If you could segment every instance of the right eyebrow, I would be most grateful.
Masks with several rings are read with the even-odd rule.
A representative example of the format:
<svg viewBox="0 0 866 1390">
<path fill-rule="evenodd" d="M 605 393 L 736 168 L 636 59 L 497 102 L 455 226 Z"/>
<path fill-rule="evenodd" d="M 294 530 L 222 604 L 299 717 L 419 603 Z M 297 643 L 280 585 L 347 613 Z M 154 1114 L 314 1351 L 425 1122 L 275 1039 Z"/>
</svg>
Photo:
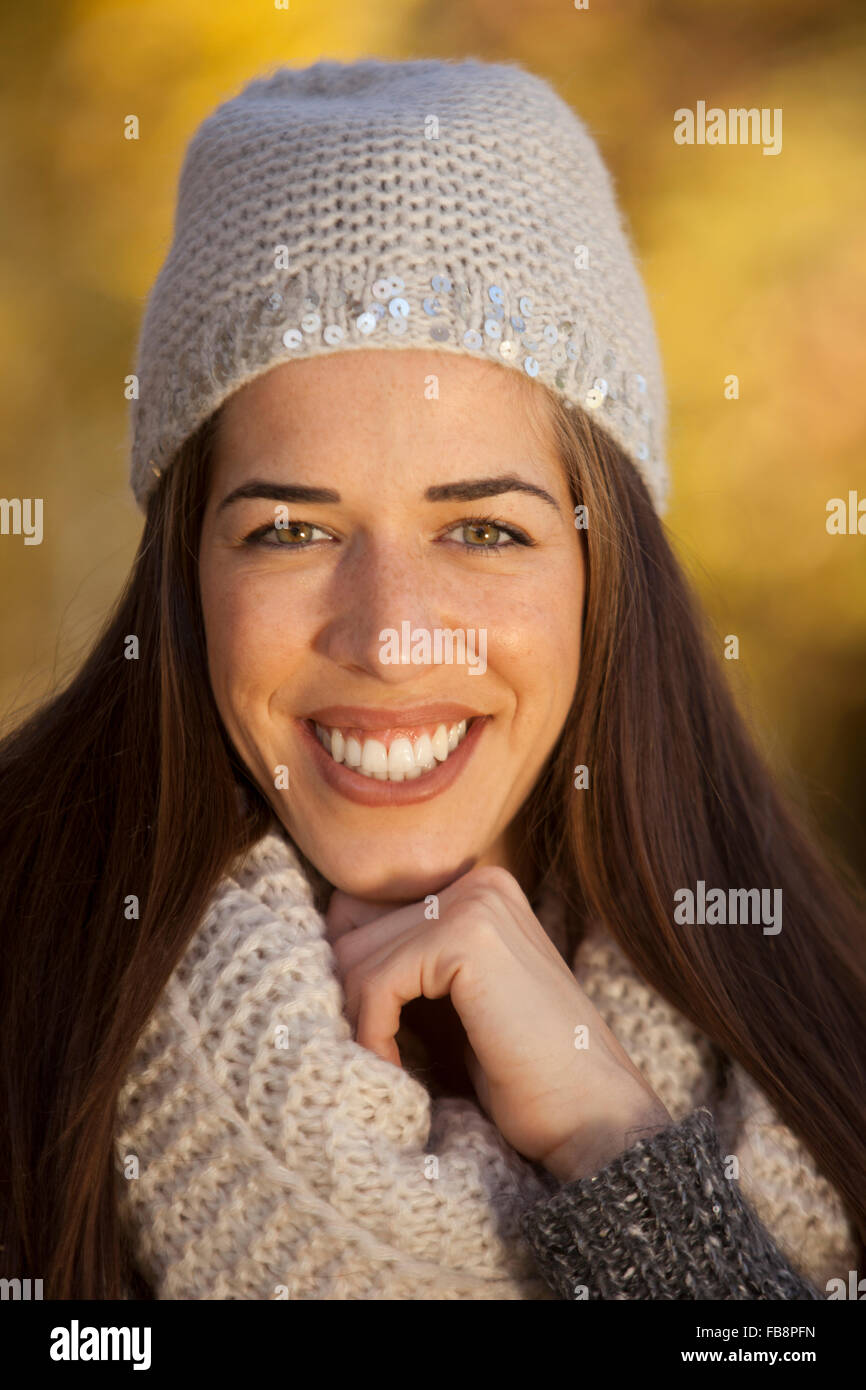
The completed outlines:
<svg viewBox="0 0 866 1390">
<path fill-rule="evenodd" d="M 333 489 L 301 484 L 288 484 L 272 482 L 265 480 L 253 480 L 231 491 L 220 503 L 217 509 L 217 514 L 236 501 L 254 498 L 265 498 L 271 500 L 284 502 L 329 503 L 339 503 L 341 499 L 340 494 Z"/>
</svg>

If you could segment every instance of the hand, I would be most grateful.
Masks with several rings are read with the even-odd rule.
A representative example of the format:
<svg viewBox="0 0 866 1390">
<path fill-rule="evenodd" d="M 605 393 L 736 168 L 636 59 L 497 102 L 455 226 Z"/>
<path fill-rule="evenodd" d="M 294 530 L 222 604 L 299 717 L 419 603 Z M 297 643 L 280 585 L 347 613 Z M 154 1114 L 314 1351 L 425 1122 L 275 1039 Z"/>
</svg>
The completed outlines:
<svg viewBox="0 0 866 1390">
<path fill-rule="evenodd" d="M 396 1040 L 402 1006 L 413 999 L 450 997 L 467 1035 L 466 1064 L 481 1105 L 511 1146 L 564 1181 L 590 1175 L 641 1137 L 672 1123 L 670 1115 L 602 1019 L 537 919 L 516 879 L 504 868 L 479 865 L 437 894 L 439 918 L 427 920 L 423 901 L 397 908 L 334 891 L 325 917 L 327 937 L 333 949 L 357 1043 L 397 1066 L 402 1066 Z M 587 1047 L 577 1046 L 578 1029 L 586 1028 Z"/>
</svg>

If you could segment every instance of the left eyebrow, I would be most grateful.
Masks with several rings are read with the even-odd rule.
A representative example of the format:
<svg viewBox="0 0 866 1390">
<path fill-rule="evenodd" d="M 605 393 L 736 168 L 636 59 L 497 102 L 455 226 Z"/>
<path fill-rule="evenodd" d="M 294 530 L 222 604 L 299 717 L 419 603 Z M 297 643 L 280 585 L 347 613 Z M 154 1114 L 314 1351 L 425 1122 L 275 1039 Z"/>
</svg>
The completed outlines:
<svg viewBox="0 0 866 1390">
<path fill-rule="evenodd" d="M 429 487 L 424 494 L 426 500 L 433 502 L 444 501 L 472 501 L 477 499 L 499 495 L 511 491 L 521 491 L 538 497 L 559 512 L 560 508 L 551 494 L 544 489 L 513 474 L 506 474 L 477 480 L 465 480 Z"/>
</svg>

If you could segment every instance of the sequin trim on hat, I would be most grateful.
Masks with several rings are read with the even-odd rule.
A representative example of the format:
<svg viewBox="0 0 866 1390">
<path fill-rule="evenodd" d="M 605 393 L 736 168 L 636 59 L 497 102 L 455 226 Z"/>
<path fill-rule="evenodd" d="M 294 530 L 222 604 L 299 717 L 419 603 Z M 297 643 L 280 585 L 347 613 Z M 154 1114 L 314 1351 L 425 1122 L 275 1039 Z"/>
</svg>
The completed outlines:
<svg viewBox="0 0 866 1390">
<path fill-rule="evenodd" d="M 326 297 L 310 289 L 302 298 L 300 318 L 279 330 L 281 342 L 289 354 L 304 350 L 313 339 L 334 348 L 345 342 L 404 336 L 412 324 L 414 342 L 425 329 L 432 343 L 454 343 L 472 353 L 483 353 L 520 368 L 528 377 L 551 376 L 561 394 L 602 418 L 615 413 L 639 421 L 644 438 L 635 448 L 637 459 L 648 461 L 651 417 L 643 406 L 648 386 L 644 374 L 624 371 L 612 349 L 605 349 L 594 331 L 570 318 L 565 306 L 544 310 L 527 285 L 510 292 L 500 283 L 475 288 L 438 268 L 424 280 L 414 267 L 410 277 L 422 287 L 417 298 L 407 287 L 406 278 L 395 273 L 382 274 L 370 281 L 358 273 L 345 274 Z M 263 302 L 285 324 L 289 314 L 284 293 L 274 289 Z M 337 323 L 333 310 L 344 320 Z"/>
</svg>

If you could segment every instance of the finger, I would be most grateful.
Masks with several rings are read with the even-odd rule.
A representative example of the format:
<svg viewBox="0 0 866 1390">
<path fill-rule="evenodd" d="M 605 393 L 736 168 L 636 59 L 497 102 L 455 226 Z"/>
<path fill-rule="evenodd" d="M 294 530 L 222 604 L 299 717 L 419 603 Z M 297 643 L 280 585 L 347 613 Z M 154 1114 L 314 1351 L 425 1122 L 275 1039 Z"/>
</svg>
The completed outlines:
<svg viewBox="0 0 866 1390">
<path fill-rule="evenodd" d="M 333 914 L 329 905 L 326 921 L 326 936 L 333 947 L 340 943 L 339 962 L 344 971 L 371 953 L 389 945 L 406 933 L 416 932 L 425 924 L 424 903 L 415 903 L 396 908 L 391 904 L 350 898 L 334 905 Z"/>
<path fill-rule="evenodd" d="M 416 931 L 430 920 L 426 904 L 426 899 L 396 907 L 391 903 L 361 899 L 335 890 L 326 912 L 326 934 L 331 945 L 355 931 L 358 936 L 342 951 L 341 958 L 344 967 L 350 966 L 363 956 L 395 939 L 408 930 Z M 467 873 L 436 894 L 439 916 L 469 890 L 471 881 Z"/>
<path fill-rule="evenodd" d="M 398 1025 L 393 1035 L 384 1036 L 380 1031 L 375 1034 L 375 1041 L 371 1030 L 360 1017 L 355 1032 L 355 1040 L 359 1045 L 372 1052 L 384 1060 L 402 1068 L 402 1059 L 396 1039 L 396 1033 L 399 1029 L 399 1010 L 398 1012 Z"/>
<path fill-rule="evenodd" d="M 431 952 L 430 940 L 416 936 L 407 937 L 395 948 L 351 971 L 344 981 L 348 1013 L 356 1019 L 355 1038 L 358 1043 L 386 1060 L 393 1060 L 402 1007 L 418 997 L 439 998 L 449 994 L 457 965 L 445 967 L 435 946 Z"/>
<path fill-rule="evenodd" d="M 380 917 L 388 911 L 388 904 L 361 898 L 335 890 L 332 894 L 325 914 L 326 932 L 327 939 L 332 942 L 356 928 Z"/>
</svg>

